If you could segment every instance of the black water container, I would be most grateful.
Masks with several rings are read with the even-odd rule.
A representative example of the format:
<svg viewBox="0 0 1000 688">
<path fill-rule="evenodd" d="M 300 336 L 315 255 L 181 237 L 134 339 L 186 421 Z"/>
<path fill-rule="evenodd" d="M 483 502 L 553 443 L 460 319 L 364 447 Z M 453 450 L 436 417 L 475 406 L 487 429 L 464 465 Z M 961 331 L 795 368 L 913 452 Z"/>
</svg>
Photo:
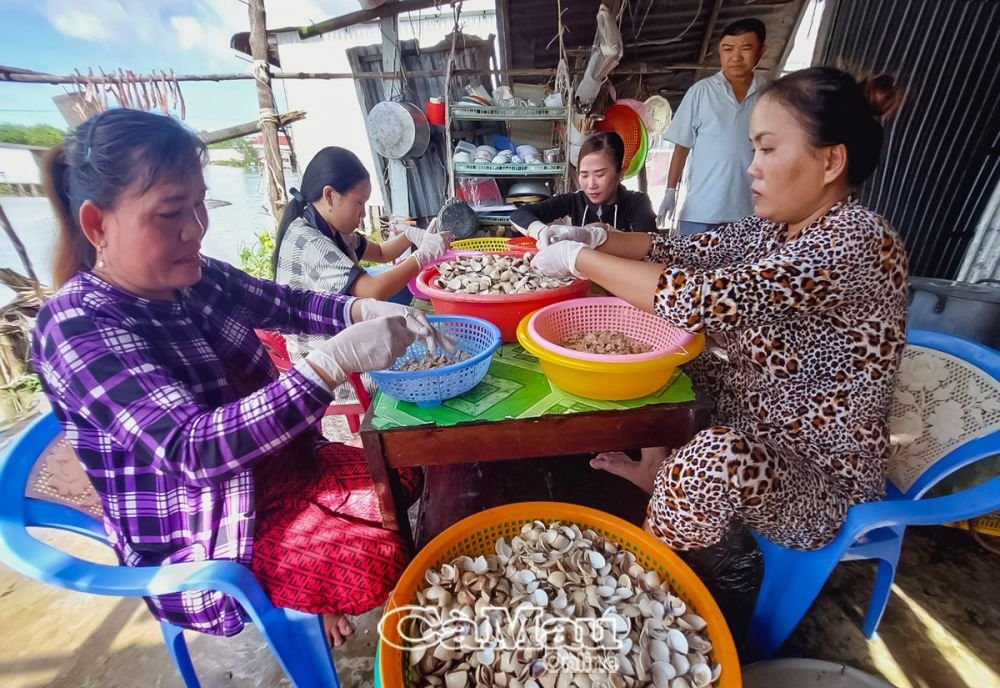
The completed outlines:
<svg viewBox="0 0 1000 688">
<path fill-rule="evenodd" d="M 951 334 L 982 343 L 994 349 L 1000 350 L 1000 283 L 994 280 L 985 280 L 977 284 L 929 278 L 911 277 L 909 281 L 910 293 L 910 304 L 908 312 L 908 328 L 930 330 Z"/>
</svg>

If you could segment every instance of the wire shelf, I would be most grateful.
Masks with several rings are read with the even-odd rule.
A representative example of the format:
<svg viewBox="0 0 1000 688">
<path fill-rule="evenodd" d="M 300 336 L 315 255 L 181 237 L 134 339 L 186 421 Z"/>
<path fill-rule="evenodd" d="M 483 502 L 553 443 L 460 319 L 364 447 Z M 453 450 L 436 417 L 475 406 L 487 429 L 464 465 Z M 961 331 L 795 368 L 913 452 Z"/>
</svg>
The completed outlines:
<svg viewBox="0 0 1000 688">
<path fill-rule="evenodd" d="M 455 174 L 472 175 L 503 176 L 554 176 L 563 175 L 566 170 L 566 163 L 510 164 L 478 163 L 454 163 Z"/>
<path fill-rule="evenodd" d="M 478 214 L 478 218 L 480 226 L 487 225 L 496 225 L 509 226 L 512 224 L 509 215 L 493 214 L 484 214 Z"/>
<path fill-rule="evenodd" d="M 501 107 L 452 105 L 451 110 L 451 118 L 455 120 L 567 120 L 568 111 L 566 107 Z"/>
</svg>

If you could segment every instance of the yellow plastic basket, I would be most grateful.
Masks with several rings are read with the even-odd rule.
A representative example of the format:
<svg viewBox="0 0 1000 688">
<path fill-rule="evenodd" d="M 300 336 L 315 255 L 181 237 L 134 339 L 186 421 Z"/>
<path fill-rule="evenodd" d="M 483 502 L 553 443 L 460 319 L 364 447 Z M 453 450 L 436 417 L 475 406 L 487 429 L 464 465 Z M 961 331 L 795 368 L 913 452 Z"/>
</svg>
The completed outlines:
<svg viewBox="0 0 1000 688">
<path fill-rule="evenodd" d="M 713 648 L 709 658 L 723 666 L 717 688 L 741 688 L 742 682 L 739 661 L 732 635 L 718 606 L 705 586 L 689 567 L 666 545 L 648 533 L 619 518 L 597 510 L 561 502 L 524 502 L 490 509 L 468 517 L 453 525 L 435 538 L 419 552 L 405 570 L 386 605 L 386 614 L 390 620 L 383 627 L 377 655 L 376 684 L 388 688 L 410 686 L 405 677 L 403 652 L 398 649 L 402 644 L 398 626 L 390 621 L 392 610 L 416 603 L 416 591 L 423 583 L 426 571 L 464 555 L 472 557 L 494 553 L 495 541 L 501 537 L 510 538 L 519 534 L 522 526 L 535 520 L 577 525 L 582 529 L 590 529 L 634 553 L 639 564 L 649 570 L 656 570 L 664 581 L 668 581 L 674 593 L 708 622 L 706 631 Z"/>
<path fill-rule="evenodd" d="M 470 250 L 488 252 L 503 252 L 508 250 L 509 246 L 507 238 L 499 237 L 478 237 L 454 241 L 451 244 L 451 248 L 457 250 Z"/>
<path fill-rule="evenodd" d="M 519 252 L 527 252 L 533 248 L 516 243 L 511 243 L 509 238 L 502 237 L 476 237 L 451 242 L 451 249 L 456 250 L 467 250 L 487 252 L 506 252 L 510 251 Z"/>
<path fill-rule="evenodd" d="M 601 400 L 628 400 L 655 394 L 664 388 L 673 377 L 677 367 L 691 361 L 701 353 L 704 347 L 704 334 L 686 335 L 685 344 L 673 351 L 666 350 L 659 355 L 593 357 L 601 360 L 588 360 L 577 352 L 566 350 L 567 354 L 561 354 L 552 347 L 540 344 L 530 332 L 531 319 L 550 308 L 545 307 L 523 318 L 516 329 L 517 340 L 528 353 L 538 358 L 540 367 L 552 384 L 569 393 L 585 398 Z M 655 342 L 633 330 L 641 331 L 640 320 L 656 318 L 634 311 L 639 315 L 629 320 L 626 310 L 616 315 L 621 321 L 595 325 L 589 331 L 605 329 L 620 331 L 648 343 Z M 621 301 L 615 298 L 592 297 L 554 304 L 562 309 L 573 308 L 598 312 L 601 308 L 615 306 Z M 662 320 L 657 325 L 664 330 L 673 330 Z"/>
</svg>

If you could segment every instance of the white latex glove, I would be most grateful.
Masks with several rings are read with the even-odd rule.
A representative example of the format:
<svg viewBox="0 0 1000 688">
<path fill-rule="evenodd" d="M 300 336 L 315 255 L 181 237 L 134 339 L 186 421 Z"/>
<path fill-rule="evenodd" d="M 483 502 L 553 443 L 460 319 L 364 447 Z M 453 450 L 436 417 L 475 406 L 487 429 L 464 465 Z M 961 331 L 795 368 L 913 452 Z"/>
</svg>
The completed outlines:
<svg viewBox="0 0 1000 688">
<path fill-rule="evenodd" d="M 668 221 L 672 221 L 676 206 L 676 200 L 677 192 L 676 188 L 667 188 L 659 209 L 657 217 L 657 226 L 663 228 Z"/>
<path fill-rule="evenodd" d="M 518 227 L 523 233 L 532 238 L 538 240 L 540 232 L 548 226 L 543 221 L 535 220 L 527 227 L 522 230 Z"/>
<path fill-rule="evenodd" d="M 535 255 L 531 262 L 531 267 L 536 271 L 548 277 L 559 278 L 575 277 L 581 279 L 585 277 L 576 270 L 576 262 L 579 252 L 587 246 L 583 243 L 572 241 L 559 241 L 544 248 Z"/>
<path fill-rule="evenodd" d="M 582 243 L 593 249 L 598 247 L 606 241 L 608 236 L 607 230 L 602 226 L 598 225 L 589 225 L 585 227 L 576 227 L 561 225 L 550 225 L 540 232 L 537 242 L 539 248 L 543 248 L 551 244 L 562 241 L 574 241 Z"/>
<path fill-rule="evenodd" d="M 421 269 L 425 267 L 432 261 L 443 256 L 448 251 L 453 237 L 451 233 L 445 232 L 437 232 L 425 231 L 422 236 L 413 255 Z"/>
<path fill-rule="evenodd" d="M 433 218 L 426 229 L 422 229 L 414 225 L 410 225 L 402 224 L 398 225 L 402 232 L 414 246 L 420 246 L 426 233 L 436 234 L 440 233 L 440 226 L 437 218 Z"/>
<path fill-rule="evenodd" d="M 399 304 L 368 298 L 360 299 L 360 313 L 362 321 L 368 321 L 388 317 L 403 317 L 407 329 L 413 333 L 415 338 L 424 340 L 429 350 L 434 352 L 440 349 L 449 354 L 455 354 L 458 350 L 457 344 L 450 338 L 441 333 L 433 327 L 421 311 Z"/>
<path fill-rule="evenodd" d="M 323 373 L 337 386 L 346 381 L 350 374 L 388 368 L 403 354 L 416 338 L 415 332 L 408 328 L 404 317 L 395 316 L 379 318 L 354 324 L 312 349 L 306 357 L 306 361 L 314 368 Z"/>
</svg>

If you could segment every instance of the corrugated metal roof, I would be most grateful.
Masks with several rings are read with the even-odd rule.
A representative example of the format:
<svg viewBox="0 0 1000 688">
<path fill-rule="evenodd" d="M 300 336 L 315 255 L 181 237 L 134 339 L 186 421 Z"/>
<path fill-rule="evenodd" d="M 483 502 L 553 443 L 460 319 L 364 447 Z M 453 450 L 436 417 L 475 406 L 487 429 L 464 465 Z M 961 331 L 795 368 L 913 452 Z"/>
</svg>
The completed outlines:
<svg viewBox="0 0 1000 688">
<path fill-rule="evenodd" d="M 753 17 L 762 20 L 767 28 L 767 49 L 759 67 L 768 70 L 778 67 L 807 0 L 786 0 L 782 2 L 756 2 L 749 0 L 630 0 L 622 17 L 621 30 L 625 51 L 624 58 L 612 80 L 619 88 L 619 97 L 644 97 L 659 92 L 669 98 L 673 107 L 678 105 L 683 92 L 696 80 L 719 68 L 716 46 L 725 26 L 735 20 Z M 515 68 L 551 68 L 558 63 L 558 42 L 552 42 L 558 31 L 556 1 L 506 0 L 510 19 L 511 66 Z M 588 52 L 593 43 L 600 0 L 563 0 L 564 42 L 567 50 L 580 49 Z M 630 67 L 661 68 L 679 64 L 704 66 L 702 70 L 679 69 L 667 74 L 651 74 L 630 78 L 621 72 Z M 707 56 L 701 54 L 707 32 L 709 36 Z M 713 24 L 712 17 L 717 4 L 719 9 Z"/>
<path fill-rule="evenodd" d="M 1000 180 L 1000 124 L 996 111 L 1000 98 L 1000 43 L 989 27 L 1000 27 L 1000 4 L 992 0 L 972 0 L 954 3 L 931 0 L 888 0 L 872 4 L 863 0 L 838 0 L 822 62 L 833 65 L 840 61 L 875 72 L 893 72 L 904 89 L 904 101 L 898 116 L 888 122 L 882 162 L 859 195 L 867 205 L 888 218 L 905 239 L 910 255 L 910 274 L 953 279 Z"/>
</svg>

